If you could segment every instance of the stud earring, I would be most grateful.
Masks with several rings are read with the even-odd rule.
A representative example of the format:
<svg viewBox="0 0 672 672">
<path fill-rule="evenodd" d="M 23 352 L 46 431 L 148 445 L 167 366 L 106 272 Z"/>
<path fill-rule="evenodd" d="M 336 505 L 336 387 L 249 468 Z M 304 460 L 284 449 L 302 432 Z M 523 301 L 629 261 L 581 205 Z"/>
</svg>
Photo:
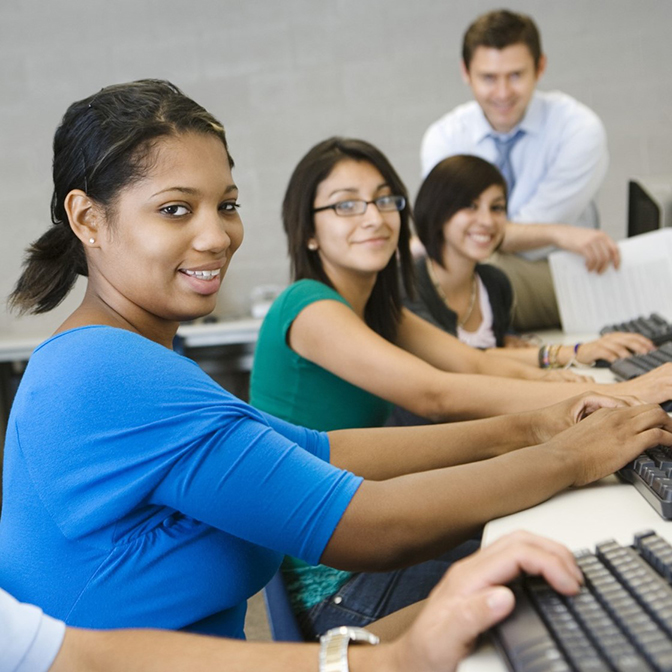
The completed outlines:
<svg viewBox="0 0 672 672">
<path fill-rule="evenodd" d="M 316 251 L 318 248 L 317 242 L 315 241 L 310 241 L 308 244 L 308 249 L 311 251 Z"/>
<path fill-rule="evenodd" d="M 90 244 L 94 244 L 95 243 L 95 239 L 94 238 L 90 238 L 89 241 Z"/>
</svg>

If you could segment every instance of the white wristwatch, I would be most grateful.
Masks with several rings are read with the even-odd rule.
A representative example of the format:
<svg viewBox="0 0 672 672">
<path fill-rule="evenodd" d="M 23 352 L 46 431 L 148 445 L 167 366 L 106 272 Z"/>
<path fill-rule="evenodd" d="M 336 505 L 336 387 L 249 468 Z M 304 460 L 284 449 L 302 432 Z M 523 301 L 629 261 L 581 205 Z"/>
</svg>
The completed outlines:
<svg viewBox="0 0 672 672">
<path fill-rule="evenodd" d="M 336 628 L 332 628 L 320 637 L 319 672 L 349 672 L 348 657 L 348 647 L 351 642 L 375 645 L 379 644 L 379 638 L 375 635 L 362 628 L 342 626 Z"/>
</svg>

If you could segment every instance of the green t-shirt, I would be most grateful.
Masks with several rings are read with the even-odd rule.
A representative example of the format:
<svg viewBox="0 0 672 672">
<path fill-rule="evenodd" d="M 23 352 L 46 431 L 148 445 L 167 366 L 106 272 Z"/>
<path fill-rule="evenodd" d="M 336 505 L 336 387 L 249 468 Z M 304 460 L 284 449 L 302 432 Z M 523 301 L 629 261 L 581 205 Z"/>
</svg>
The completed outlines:
<svg viewBox="0 0 672 672">
<path fill-rule="evenodd" d="M 287 334 L 294 320 L 304 308 L 317 301 L 330 300 L 337 301 L 349 307 L 348 302 L 333 289 L 320 282 L 312 280 L 300 280 L 290 286 L 276 299 L 263 322 L 256 347 L 250 386 L 250 403 L 257 408 L 294 424 L 322 431 L 347 428 L 383 426 L 393 408 L 390 403 L 346 381 L 295 353 L 287 344 Z"/>
<path fill-rule="evenodd" d="M 295 319 L 304 308 L 317 301 L 334 300 L 349 306 L 348 302 L 333 289 L 320 282 L 312 280 L 300 280 L 290 286 L 276 299 L 263 322 L 256 347 L 250 385 L 250 403 L 257 408 L 292 423 L 321 431 L 348 428 L 383 426 L 391 411 L 392 404 L 344 380 L 295 353 L 287 344 L 288 331 Z M 299 612 L 310 608 L 338 590 L 353 574 L 321 565 L 311 566 L 294 558 L 287 557 L 283 565 L 284 580 L 295 611 Z"/>
</svg>

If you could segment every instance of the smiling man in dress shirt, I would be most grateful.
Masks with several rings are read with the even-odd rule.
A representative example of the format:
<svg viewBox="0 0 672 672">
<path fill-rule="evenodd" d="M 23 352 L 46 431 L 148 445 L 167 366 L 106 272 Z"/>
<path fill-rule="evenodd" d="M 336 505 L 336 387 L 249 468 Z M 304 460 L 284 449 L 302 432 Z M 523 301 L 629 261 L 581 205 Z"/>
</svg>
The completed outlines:
<svg viewBox="0 0 672 672">
<path fill-rule="evenodd" d="M 588 269 L 603 272 L 610 264 L 619 265 L 618 247 L 605 233 L 598 230 L 599 221 L 595 198 L 606 173 L 608 162 L 605 130 L 597 115 L 580 102 L 561 92 L 539 92 L 536 87 L 545 70 L 547 60 L 542 51 L 538 29 L 530 17 L 500 9 L 486 14 L 475 20 L 464 34 L 461 69 L 464 80 L 470 87 L 475 100 L 457 107 L 430 126 L 423 137 L 421 153 L 423 176 L 443 159 L 456 154 L 474 154 L 494 163 L 503 173 L 508 185 L 508 221 L 505 239 L 499 254 L 492 260 L 510 276 L 516 297 L 515 327 L 524 330 L 559 326 L 559 317 L 547 257 L 554 246 L 583 255 Z"/>
</svg>

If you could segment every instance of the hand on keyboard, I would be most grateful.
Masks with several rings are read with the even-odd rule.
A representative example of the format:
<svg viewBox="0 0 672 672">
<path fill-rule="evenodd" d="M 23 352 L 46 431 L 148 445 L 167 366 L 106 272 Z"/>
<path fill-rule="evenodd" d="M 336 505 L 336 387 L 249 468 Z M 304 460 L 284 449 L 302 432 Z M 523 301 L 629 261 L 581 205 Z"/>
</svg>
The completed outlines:
<svg viewBox="0 0 672 672">
<path fill-rule="evenodd" d="M 669 672 L 672 668 L 672 588 L 670 581 L 672 546 L 662 537 L 649 530 L 635 536 L 633 547 L 622 546 L 612 539 L 598 544 L 595 553 L 585 549 L 576 554 L 577 562 L 585 577 L 585 583 L 578 595 L 568 596 L 560 594 L 538 577 L 524 577 L 512 585 L 516 599 L 516 606 L 512 616 L 495 628 L 494 635 L 495 642 L 514 672 L 573 671 L 608 672 L 614 670 L 625 672 Z"/>
<path fill-rule="evenodd" d="M 620 332 L 637 333 L 647 337 L 657 346 L 664 344 L 672 339 L 672 324 L 657 313 L 653 313 L 647 317 L 643 316 L 623 322 L 609 325 L 600 330 L 600 336 L 612 332 Z"/>
<path fill-rule="evenodd" d="M 572 461 L 573 486 L 579 486 L 590 483 L 612 474 L 639 455 L 646 449 L 658 444 L 672 445 L 672 419 L 657 405 L 645 404 L 618 408 L 601 408 L 574 426 L 557 435 L 544 444 L 552 450 L 559 450 L 561 454 Z"/>
<path fill-rule="evenodd" d="M 598 340 L 582 343 L 578 349 L 577 359 L 580 363 L 589 365 L 599 360 L 610 362 L 636 354 L 646 354 L 656 347 L 652 341 L 640 334 L 630 333 L 614 332 L 601 336 Z"/>
<path fill-rule="evenodd" d="M 628 406 L 640 405 L 644 403 L 633 397 L 617 397 L 591 392 L 587 392 L 546 407 L 528 412 L 529 420 L 532 433 L 530 445 L 536 445 L 546 442 L 561 432 L 574 426 L 581 420 L 601 408 L 614 408 Z"/>
<path fill-rule="evenodd" d="M 672 399 L 672 362 L 667 362 L 648 372 L 626 381 L 618 383 L 614 386 L 614 393 L 620 396 L 622 394 L 634 396 L 648 403 L 656 403 L 660 404 Z"/>
<path fill-rule="evenodd" d="M 398 669 L 419 672 L 450 672 L 455 670 L 458 662 L 469 653 L 478 635 L 506 617 L 513 610 L 514 600 L 511 590 L 504 586 L 523 572 L 543 576 L 554 589 L 565 595 L 573 595 L 579 592 L 582 581 L 582 575 L 570 551 L 557 542 L 526 532 L 517 532 L 506 536 L 453 565 L 430 595 L 425 607 L 408 632 L 396 642 Z"/>
</svg>

